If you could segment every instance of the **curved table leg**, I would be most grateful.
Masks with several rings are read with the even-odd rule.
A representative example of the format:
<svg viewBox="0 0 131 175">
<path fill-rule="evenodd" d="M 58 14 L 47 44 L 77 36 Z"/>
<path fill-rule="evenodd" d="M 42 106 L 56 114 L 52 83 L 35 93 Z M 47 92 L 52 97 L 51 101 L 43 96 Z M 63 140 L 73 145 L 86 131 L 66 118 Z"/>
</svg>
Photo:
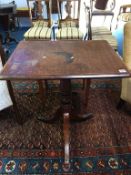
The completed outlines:
<svg viewBox="0 0 131 175">
<path fill-rule="evenodd" d="M 69 148 L 70 142 L 70 120 L 81 121 L 89 119 L 92 115 L 93 114 L 87 113 L 83 114 L 79 114 L 79 111 L 78 111 L 74 113 L 73 110 L 75 110 L 74 106 L 73 105 L 73 101 L 71 85 L 71 80 L 69 79 L 62 79 L 64 80 L 60 80 L 60 84 L 61 98 L 61 111 L 63 114 L 63 125 L 64 143 L 64 170 L 67 171 L 69 170 L 70 166 L 70 152 Z M 89 88 L 88 81 L 86 81 L 86 85 L 85 96 L 86 94 L 85 100 L 89 101 L 88 100 L 88 93 Z"/>
<path fill-rule="evenodd" d="M 44 118 L 44 116 L 41 118 L 37 118 L 45 122 L 52 122 L 54 121 L 56 117 L 60 116 L 61 118 L 63 115 L 63 126 L 64 144 L 64 167 L 63 167 L 65 171 L 68 171 L 70 167 L 70 151 L 69 147 L 70 143 L 70 120 L 76 121 L 81 122 L 79 121 L 84 121 L 92 117 L 92 114 L 90 113 L 79 113 L 78 106 L 73 104 L 73 101 L 77 101 L 77 99 L 73 99 L 73 95 L 71 85 L 71 79 L 61 79 L 60 82 L 60 90 L 61 94 L 60 99 L 61 104 L 60 108 L 56 108 L 53 112 L 52 110 L 51 114 L 49 118 Z M 90 84 L 90 80 L 86 80 L 85 83 L 85 97 L 84 104 L 86 107 L 88 100 L 89 90 Z M 51 111 L 51 109 L 49 110 Z"/>
</svg>

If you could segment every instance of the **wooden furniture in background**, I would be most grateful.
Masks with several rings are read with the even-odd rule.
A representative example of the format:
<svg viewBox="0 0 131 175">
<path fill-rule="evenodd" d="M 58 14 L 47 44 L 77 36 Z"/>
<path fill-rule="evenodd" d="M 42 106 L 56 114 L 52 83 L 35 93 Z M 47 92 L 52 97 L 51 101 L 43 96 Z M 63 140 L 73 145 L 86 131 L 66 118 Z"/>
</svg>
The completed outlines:
<svg viewBox="0 0 131 175">
<path fill-rule="evenodd" d="M 10 2 L 12 3 L 8 3 L 0 4 L 0 16 L 2 20 L 1 20 L 3 28 L 6 33 L 6 34 L 5 38 L 3 42 L 5 43 L 3 44 L 7 44 L 8 48 L 10 43 L 11 42 L 13 41 L 17 43 L 16 39 L 11 37 L 10 34 L 10 30 L 13 30 L 11 31 L 15 30 L 15 19 L 16 9 L 16 5 L 14 1 Z"/>
<path fill-rule="evenodd" d="M 116 38 L 112 35 L 112 33 L 107 27 L 103 26 L 93 27 L 92 24 L 92 15 L 93 11 L 91 9 L 93 8 L 89 7 L 84 3 L 85 5 L 86 20 L 87 32 L 87 36 L 89 40 L 105 40 L 112 46 L 114 50 L 117 50 L 118 45 L 117 42 Z"/>
<path fill-rule="evenodd" d="M 22 8 L 18 8 L 17 7 L 15 16 L 17 23 L 18 27 L 20 27 L 20 22 L 21 18 L 28 17 L 29 17 L 29 12 L 28 7 L 20 7 Z M 33 10 L 33 9 L 32 8 L 32 10 Z M 33 13 L 33 12 L 32 11 L 32 13 Z"/>
<path fill-rule="evenodd" d="M 52 36 L 52 29 L 51 27 L 52 23 L 51 19 L 52 7 L 52 0 L 27 0 L 28 10 L 29 15 L 32 26 L 32 27 L 28 29 L 24 35 L 25 40 L 51 40 Z M 45 89 L 43 86 L 43 82 L 42 81 L 38 81 L 39 86 L 39 90 L 40 94 L 43 94 L 48 88 L 48 84 L 46 80 L 45 79 L 44 87 L 45 85 Z M 37 56 L 36 59 L 37 61 Z"/>
<path fill-rule="evenodd" d="M 100 79 L 103 78 L 120 78 L 129 77 L 130 75 L 126 67 L 119 57 L 114 51 L 110 45 L 105 41 L 82 41 L 79 40 L 75 41 L 26 41 L 21 41 L 9 59 L 0 75 L 0 79 L 7 80 L 56 80 L 60 80 L 61 99 L 61 103 L 60 108 L 54 111 L 54 117 L 62 116 L 63 122 L 64 151 L 64 169 L 68 171 L 70 167 L 70 131 L 69 133 L 70 125 L 70 120 L 72 119 L 80 121 L 90 118 L 90 113 L 87 112 L 87 102 L 86 100 L 86 104 L 82 101 L 83 110 L 77 108 L 72 104 L 79 101 L 77 99 L 73 100 L 73 96 L 71 86 L 71 79 L 83 79 L 90 80 L 96 78 Z M 88 101 L 89 86 L 87 86 L 86 94 L 83 95 Z M 46 120 L 46 116 L 43 116 L 43 121 L 49 122 L 49 119 Z"/>
<path fill-rule="evenodd" d="M 126 5 L 121 5 L 119 11 L 119 13 L 117 17 L 117 21 L 116 28 L 118 27 L 119 22 L 127 22 L 131 21 L 131 4 L 124 4 Z"/>
<path fill-rule="evenodd" d="M 27 0 L 28 10 L 30 19 L 32 26 L 24 35 L 24 38 L 27 40 L 31 39 L 32 40 L 50 40 L 51 38 L 52 32 L 51 25 L 52 25 L 51 21 L 52 5 L 52 1 L 50 0 Z"/>
<path fill-rule="evenodd" d="M 116 0 L 90 0 L 90 5 L 92 17 L 93 19 L 93 15 L 95 18 L 95 16 L 99 17 L 102 16 L 104 17 L 104 21 L 105 21 L 107 17 L 111 17 L 110 23 L 109 27 L 110 25 L 110 29 L 111 31 L 111 26 L 114 15 L 114 12 L 113 11 L 115 7 L 116 2 L 114 1 Z"/>
<path fill-rule="evenodd" d="M 81 0 L 57 0 L 58 14 L 58 31 L 56 35 L 56 39 L 72 39 L 70 40 L 77 39 L 83 39 L 83 34 L 79 29 L 80 12 Z"/>
</svg>

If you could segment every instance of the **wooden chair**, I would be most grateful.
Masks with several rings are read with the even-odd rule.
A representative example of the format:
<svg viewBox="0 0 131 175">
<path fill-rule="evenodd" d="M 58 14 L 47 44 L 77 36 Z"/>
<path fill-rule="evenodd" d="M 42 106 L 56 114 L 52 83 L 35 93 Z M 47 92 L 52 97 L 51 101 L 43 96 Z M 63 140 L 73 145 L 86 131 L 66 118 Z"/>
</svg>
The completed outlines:
<svg viewBox="0 0 131 175">
<path fill-rule="evenodd" d="M 59 17 L 58 26 L 58 31 L 56 35 L 56 39 L 72 39 L 70 40 L 77 39 L 83 39 L 83 34 L 79 29 L 80 10 L 81 0 L 57 0 L 58 12 L 58 19 Z"/>
<path fill-rule="evenodd" d="M 131 21 L 131 4 L 124 4 L 126 5 L 121 5 L 119 11 L 117 18 L 117 20 L 116 29 L 118 27 L 118 23 L 121 22 L 127 22 Z"/>
<path fill-rule="evenodd" d="M 29 11 L 29 15 L 32 27 L 24 34 L 24 38 L 27 40 L 31 39 L 32 40 L 50 40 L 52 36 L 51 18 L 52 1 L 50 0 L 27 0 L 28 9 Z"/>
<path fill-rule="evenodd" d="M 108 28 L 104 26 L 94 27 L 91 25 L 92 19 L 92 8 L 88 7 L 85 3 L 86 19 L 86 21 L 87 25 L 86 23 L 87 29 L 87 36 L 89 40 L 105 40 L 112 46 L 114 50 L 117 50 L 117 42 L 116 38 L 112 35 L 112 33 Z"/>
<path fill-rule="evenodd" d="M 14 94 L 12 85 L 10 81 L 0 80 L 0 111 L 5 110 L 10 107 L 13 106 L 15 113 L 16 121 L 20 124 L 22 124 L 22 120 L 21 116 L 17 107 L 17 105 Z M 5 65 L 5 58 L 4 51 L 0 42 L 0 72 L 3 68 L 4 63 Z"/>
<path fill-rule="evenodd" d="M 114 15 L 114 12 L 113 11 L 115 7 L 115 0 L 90 0 L 90 5 L 92 17 L 91 20 L 93 20 L 93 17 L 97 17 L 98 15 L 98 17 L 103 16 L 104 18 L 103 24 L 104 23 L 107 17 L 111 17 L 110 23 L 109 27 L 110 25 L 110 29 L 111 31 L 111 26 Z M 107 28 L 104 28 L 104 31 L 107 33 L 109 32 L 109 30 L 105 30 Z M 103 33 L 103 28 L 102 31 Z"/>
<path fill-rule="evenodd" d="M 79 28 L 80 16 L 81 0 L 57 0 L 58 14 L 58 32 L 56 34 L 56 39 L 59 40 L 84 40 L 84 35 L 80 30 Z M 90 84 L 90 79 L 89 81 L 85 81 L 85 79 L 83 79 L 82 82 L 82 88 L 85 92 L 86 95 L 88 93 Z M 86 99 L 85 102 L 86 104 Z M 86 83 L 88 82 L 88 84 Z M 79 82 L 80 84 L 80 81 Z"/>
<path fill-rule="evenodd" d="M 52 0 L 27 0 L 27 2 L 29 14 L 30 19 L 32 26 L 24 35 L 25 40 L 51 40 L 52 36 L 51 12 L 52 6 Z M 49 87 L 48 84 L 47 80 L 44 81 L 45 83 L 44 82 L 45 89 L 43 86 L 43 80 L 42 82 L 40 79 L 38 82 L 37 80 L 39 87 L 39 93 L 42 101 L 44 102 L 43 99 L 43 95 L 48 88 Z"/>
</svg>

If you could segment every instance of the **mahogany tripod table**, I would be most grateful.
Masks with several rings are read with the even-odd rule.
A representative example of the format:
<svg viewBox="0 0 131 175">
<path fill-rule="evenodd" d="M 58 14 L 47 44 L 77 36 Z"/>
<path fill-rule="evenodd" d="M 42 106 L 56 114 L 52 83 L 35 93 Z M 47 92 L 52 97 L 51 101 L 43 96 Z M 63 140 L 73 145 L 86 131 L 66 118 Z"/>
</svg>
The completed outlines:
<svg viewBox="0 0 131 175">
<path fill-rule="evenodd" d="M 0 79 L 9 80 L 9 81 L 14 80 L 60 80 L 61 102 L 61 117 L 63 117 L 63 125 L 64 147 L 64 157 L 65 169 L 68 169 L 70 166 L 70 154 L 69 143 L 70 131 L 69 133 L 70 119 L 73 115 L 72 108 L 72 102 L 71 79 L 85 79 L 86 83 L 85 94 L 85 100 L 88 101 L 88 91 L 89 87 L 88 83 L 91 79 L 98 78 L 120 78 L 129 77 L 130 75 L 126 67 L 123 63 L 119 57 L 112 48 L 106 41 L 76 41 L 21 41 L 9 59 L 0 75 Z M 83 120 L 87 119 L 91 115 L 87 112 L 83 114 L 76 113 L 73 117 Z M 44 118 L 43 121 L 47 122 Z"/>
</svg>

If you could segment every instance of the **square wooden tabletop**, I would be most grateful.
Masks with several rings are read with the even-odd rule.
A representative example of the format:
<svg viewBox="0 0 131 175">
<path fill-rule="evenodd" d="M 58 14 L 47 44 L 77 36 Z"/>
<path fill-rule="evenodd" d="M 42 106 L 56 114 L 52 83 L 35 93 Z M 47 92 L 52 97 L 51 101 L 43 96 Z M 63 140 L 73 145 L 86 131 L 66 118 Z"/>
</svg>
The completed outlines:
<svg viewBox="0 0 131 175">
<path fill-rule="evenodd" d="M 44 79 L 63 79 L 70 78 L 68 79 L 81 78 L 104 78 L 125 77 L 129 77 L 130 75 L 126 67 L 120 58 L 106 41 L 82 41 L 76 40 L 78 41 L 21 41 L 10 57 L 0 75 L 0 79 L 7 79 L 12 80 L 19 79 L 17 80 L 24 79 L 37 79 L 35 80 Z"/>
</svg>

